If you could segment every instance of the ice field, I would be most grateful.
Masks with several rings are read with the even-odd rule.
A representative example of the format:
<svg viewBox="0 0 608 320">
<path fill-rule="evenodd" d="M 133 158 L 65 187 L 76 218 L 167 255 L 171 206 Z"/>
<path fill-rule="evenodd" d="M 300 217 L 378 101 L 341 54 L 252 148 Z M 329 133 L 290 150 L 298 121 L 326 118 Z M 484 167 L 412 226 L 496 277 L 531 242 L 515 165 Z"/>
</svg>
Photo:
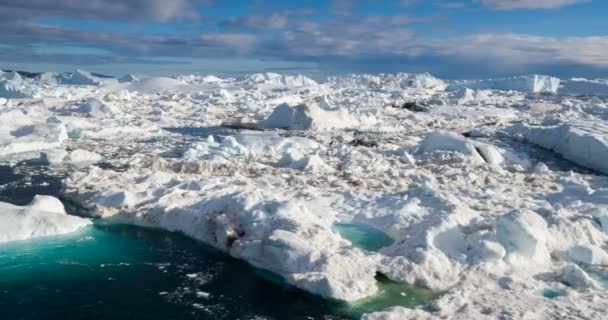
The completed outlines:
<svg viewBox="0 0 608 320">
<path fill-rule="evenodd" d="M 80 70 L 70 73 L 46 73 L 27 78 L 15 72 L 0 72 L 0 164 L 12 166 L 36 163 L 62 179 L 61 199 L 41 195 L 25 206 L 0 201 L 0 243 L 65 234 L 90 227 L 91 219 L 176 231 L 220 250 L 251 265 L 279 276 L 285 283 L 322 298 L 362 307 L 362 319 L 600 319 L 606 316 L 608 264 L 608 80 L 598 79 L 560 79 L 539 75 L 483 80 L 446 81 L 427 74 L 391 74 L 339 76 L 317 81 L 300 75 L 255 74 L 238 78 L 207 76 L 148 77 L 129 75 L 115 80 Z M 80 216 L 67 215 L 64 202 L 78 204 Z"/>
</svg>

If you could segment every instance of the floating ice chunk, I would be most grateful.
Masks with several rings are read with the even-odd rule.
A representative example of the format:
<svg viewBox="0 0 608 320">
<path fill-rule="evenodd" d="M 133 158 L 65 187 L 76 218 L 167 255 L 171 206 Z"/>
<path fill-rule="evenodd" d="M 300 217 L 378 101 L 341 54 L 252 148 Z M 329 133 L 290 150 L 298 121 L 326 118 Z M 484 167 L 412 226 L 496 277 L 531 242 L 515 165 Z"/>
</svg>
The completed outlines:
<svg viewBox="0 0 608 320">
<path fill-rule="evenodd" d="M 42 150 L 51 149 L 59 147 L 68 139 L 66 128 L 63 124 L 35 124 L 19 127 L 11 131 L 5 132 L 0 127 L 0 154 L 4 155 L 28 152 Z"/>
<path fill-rule="evenodd" d="M 582 166 L 590 168 L 608 174 L 608 124 L 598 121 L 572 120 L 567 123 L 551 126 L 531 126 L 523 124 L 517 124 L 507 129 L 507 132 L 516 136 L 521 136 L 527 140 L 544 148 L 551 150 L 560 154 L 565 158 Z"/>
<path fill-rule="evenodd" d="M 582 269 L 576 265 L 572 264 L 568 264 L 560 269 L 553 273 L 553 275 L 557 281 L 561 282 L 566 285 L 576 289 L 584 289 L 589 288 L 598 287 L 598 284 Z"/>
<path fill-rule="evenodd" d="M 229 136 L 223 139 L 221 143 L 216 143 L 213 139 L 197 144 L 185 152 L 183 158 L 187 160 L 203 159 L 206 160 L 215 160 L 227 159 L 235 156 L 254 157 L 260 157 L 283 158 L 279 163 L 279 166 L 303 168 L 306 164 L 304 153 L 314 152 L 322 147 L 316 142 L 307 138 L 299 137 L 281 137 L 275 132 L 249 131 L 243 131 L 234 136 Z"/>
<path fill-rule="evenodd" d="M 560 83 L 560 79 L 548 76 L 540 75 L 528 75 L 508 78 L 473 81 L 461 81 L 453 83 L 446 89 L 452 91 L 460 90 L 464 88 L 483 90 L 486 89 L 506 91 L 516 91 L 534 93 L 549 93 L 556 94 L 558 91 Z"/>
<path fill-rule="evenodd" d="M 236 141 L 241 145 L 245 147 L 253 153 L 262 155 L 271 152 L 282 154 L 289 148 L 296 148 L 300 150 L 305 150 L 307 151 L 319 149 L 321 146 L 315 141 L 307 138 L 299 137 L 281 137 L 275 132 L 247 131 L 243 131 L 235 136 Z"/>
<path fill-rule="evenodd" d="M 282 159 L 278 162 L 278 166 L 285 167 L 302 170 L 306 172 L 315 174 L 331 172 L 333 169 L 325 163 L 319 155 L 315 154 L 307 156 L 304 153 L 301 149 L 294 149 L 292 148 L 287 150 L 284 154 Z"/>
<path fill-rule="evenodd" d="M 8 73 L 3 73 L 0 77 L 0 97 L 12 99 L 27 98 L 34 98 L 39 97 L 38 92 L 29 84 L 24 82 L 21 76 L 17 72 L 13 71 Z"/>
<path fill-rule="evenodd" d="M 497 242 L 492 240 L 485 239 L 481 239 L 475 243 L 471 248 L 468 256 L 471 261 L 496 261 L 501 260 L 506 256 L 506 251 L 504 247 Z"/>
<path fill-rule="evenodd" d="M 458 105 L 462 105 L 470 103 L 475 102 L 476 98 L 475 97 L 475 91 L 469 88 L 462 88 L 455 91 L 450 94 L 450 98 Z"/>
<path fill-rule="evenodd" d="M 550 261 L 550 257 L 549 252 L 546 246 L 546 240 L 548 236 L 547 224 L 541 216 L 531 211 L 525 210 L 523 211 L 513 211 L 502 216 L 497 220 L 496 227 L 496 237 L 498 241 L 506 250 L 506 258 L 510 263 L 517 264 L 525 264 L 529 261 L 543 263 Z"/>
<path fill-rule="evenodd" d="M 32 98 L 36 95 L 33 92 L 25 87 L 16 84 L 9 80 L 0 79 L 0 97 L 7 98 L 17 99 L 22 98 Z"/>
<path fill-rule="evenodd" d="M 358 118 L 348 113 L 345 109 L 341 109 L 333 111 L 324 110 L 315 104 L 304 104 L 292 107 L 287 104 L 281 104 L 275 108 L 268 118 L 261 122 L 260 126 L 264 128 L 277 128 L 293 130 L 325 130 L 349 128 L 355 127 L 362 124 L 371 124 L 377 121 L 373 116 Z"/>
<path fill-rule="evenodd" d="M 606 208 L 596 207 L 592 212 L 592 214 L 597 223 L 603 231 L 608 233 L 608 207 Z"/>
<path fill-rule="evenodd" d="M 102 156 L 97 153 L 81 149 L 77 149 L 69 153 L 69 160 L 70 162 L 75 164 L 80 163 L 96 163 L 102 160 L 103 158 Z"/>
<path fill-rule="evenodd" d="M 322 257 L 327 254 L 325 250 L 319 249 L 309 240 L 295 233 L 283 230 L 274 230 L 265 242 L 263 251 L 266 255 L 267 262 L 272 270 L 282 270 L 287 276 L 287 280 L 298 287 L 322 296 L 347 301 L 354 301 L 370 295 L 377 291 L 376 282 L 374 278 L 376 268 L 371 262 L 352 251 L 326 258 Z M 326 239 L 331 242 L 335 239 Z"/>
<path fill-rule="evenodd" d="M 63 234 L 72 232 L 91 223 L 88 219 L 67 215 L 62 203 L 56 198 L 49 196 L 43 196 L 37 195 L 29 205 L 23 206 L 18 206 L 3 202 L 0 202 L 0 209 L 3 213 L 0 216 L 0 242 L 4 242 L 28 239 L 38 237 Z"/>
<path fill-rule="evenodd" d="M 125 75 L 119 79 L 119 82 L 123 83 L 126 82 L 132 82 L 140 80 L 136 76 L 131 74 L 126 74 L 128 75 Z"/>
<path fill-rule="evenodd" d="M 84 70 L 77 69 L 75 72 L 68 74 L 63 74 L 59 76 L 59 82 L 63 84 L 72 85 L 88 85 L 97 86 L 103 83 L 101 79 Z"/>
<path fill-rule="evenodd" d="M 503 156 L 498 150 L 497 148 L 491 145 L 483 143 L 477 142 L 473 144 L 475 145 L 476 150 L 483 159 L 487 163 L 494 165 L 501 165 L 506 160 Z"/>
<path fill-rule="evenodd" d="M 20 76 L 18 72 L 14 71 L 10 71 L 12 72 L 0 72 L 0 79 L 8 80 L 9 81 L 17 85 L 22 83 L 23 81 L 22 77 Z"/>
<path fill-rule="evenodd" d="M 489 262 L 502 260 L 506 254 L 506 250 L 496 239 L 495 234 L 481 228 L 466 236 L 467 258 L 470 263 L 481 262 Z"/>
<path fill-rule="evenodd" d="M 534 166 L 533 171 L 536 173 L 546 173 L 550 171 L 550 170 L 547 165 L 543 162 L 539 162 Z"/>
<path fill-rule="evenodd" d="M 116 108 L 109 104 L 101 101 L 95 98 L 89 98 L 74 111 L 85 114 L 90 117 L 97 118 L 113 118 L 120 113 Z"/>
<path fill-rule="evenodd" d="M 221 82 L 224 80 L 220 78 L 213 75 L 209 75 L 202 78 L 201 81 L 205 83 L 214 83 Z"/>
<path fill-rule="evenodd" d="M 601 248 L 594 245 L 588 244 L 582 244 L 571 247 L 567 252 L 568 256 L 573 261 L 585 265 L 600 265 L 604 266 L 608 265 L 608 254 Z"/>
<path fill-rule="evenodd" d="M 447 86 L 445 82 L 435 77 L 428 73 L 420 73 L 418 74 L 408 74 L 401 79 L 401 87 L 404 88 L 409 87 L 419 89 L 428 89 L 443 90 Z"/>
<path fill-rule="evenodd" d="M 438 151 L 443 152 L 453 152 L 460 153 L 470 158 L 473 163 L 477 163 L 479 164 L 484 163 L 484 159 L 480 155 L 475 148 L 474 144 L 465 137 L 459 134 L 452 132 L 437 131 L 429 134 L 424 138 L 418 147 L 416 153 L 419 154 L 433 153 Z"/>
<path fill-rule="evenodd" d="M 54 165 L 66 163 L 78 165 L 83 164 L 91 164 L 99 162 L 104 158 L 97 153 L 81 149 L 77 149 L 69 153 L 64 150 L 60 150 L 52 152 L 42 152 L 41 154 L 42 158 L 50 164 Z"/>
</svg>

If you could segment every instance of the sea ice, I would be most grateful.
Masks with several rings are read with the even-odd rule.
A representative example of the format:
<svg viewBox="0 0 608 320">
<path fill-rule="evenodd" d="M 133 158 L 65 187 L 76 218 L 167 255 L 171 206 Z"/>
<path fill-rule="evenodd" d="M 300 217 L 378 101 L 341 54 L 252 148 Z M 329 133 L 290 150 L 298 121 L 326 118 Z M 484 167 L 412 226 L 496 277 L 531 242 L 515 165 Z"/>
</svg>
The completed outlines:
<svg viewBox="0 0 608 320">
<path fill-rule="evenodd" d="M 586 268 L 605 265 L 608 236 L 607 119 L 605 97 L 556 94 L 559 79 L 537 75 L 485 81 L 444 81 L 427 74 L 350 75 L 317 81 L 304 77 L 268 73 L 239 78 L 187 75 L 173 78 L 153 77 L 102 80 L 82 71 L 72 75 L 44 74 L 38 79 L 20 79 L 14 74 L 1 74 L 5 81 L 18 82 L 44 99 L 3 99 L 0 103 L 0 155 L 31 150 L 34 160 L 42 156 L 70 174 L 64 181 L 66 196 L 84 206 L 91 215 L 111 220 L 178 231 L 282 277 L 288 283 L 321 296 L 353 302 L 377 294 L 379 273 L 390 280 L 435 291 L 426 306 L 392 308 L 363 316 L 367 319 L 496 319 L 504 317 L 542 319 L 574 318 L 600 319 L 605 313 L 603 301 L 608 301 L 608 292 L 591 279 Z M 393 239 L 366 251 L 341 235 L 334 226 L 342 224 L 367 225 Z M 564 294 L 551 301 L 539 293 L 550 287 Z M 399 107 L 407 104 L 423 105 L 422 113 Z M 81 85 L 63 84 L 61 80 L 73 79 Z M 565 90 L 578 80 L 563 82 Z M 596 170 L 582 170 L 571 162 Z M 602 84 L 603 80 L 581 82 Z"/>
</svg>

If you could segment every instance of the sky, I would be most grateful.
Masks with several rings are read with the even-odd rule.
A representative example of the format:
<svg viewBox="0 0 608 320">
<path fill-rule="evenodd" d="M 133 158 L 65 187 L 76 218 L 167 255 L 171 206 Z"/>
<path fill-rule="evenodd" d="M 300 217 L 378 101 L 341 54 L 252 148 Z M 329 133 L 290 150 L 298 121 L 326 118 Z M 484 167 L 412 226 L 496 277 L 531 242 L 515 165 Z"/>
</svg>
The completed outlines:
<svg viewBox="0 0 608 320">
<path fill-rule="evenodd" d="M 0 68 L 33 71 L 67 71 L 79 68 L 116 76 L 128 73 L 158 75 L 195 74 L 238 75 L 257 72 L 299 73 L 318 78 L 333 74 L 364 73 L 428 72 L 443 78 L 478 78 L 540 73 L 562 77 L 608 77 L 608 0 L 264 0 L 0 0 Z"/>
</svg>

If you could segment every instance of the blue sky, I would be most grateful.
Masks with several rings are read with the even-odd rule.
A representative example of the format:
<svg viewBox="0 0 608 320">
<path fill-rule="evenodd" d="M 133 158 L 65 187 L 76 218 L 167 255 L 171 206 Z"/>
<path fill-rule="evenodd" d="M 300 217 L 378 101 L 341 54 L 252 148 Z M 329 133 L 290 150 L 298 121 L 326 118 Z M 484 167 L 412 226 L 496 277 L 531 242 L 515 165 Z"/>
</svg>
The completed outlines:
<svg viewBox="0 0 608 320">
<path fill-rule="evenodd" d="M 575 76 L 608 77 L 608 1 L 600 0 L 313 0 L 288 1 L 270 0 L 52 0 L 0 0 L 0 68 L 36 71 L 63 71 L 78 68 L 115 75 L 128 73 L 166 75 L 189 73 L 227 75 L 269 71 L 288 73 L 302 73 L 316 77 L 334 74 L 370 72 L 430 72 L 444 78 L 476 78 L 531 73 L 543 73 L 564 77 Z"/>
</svg>

